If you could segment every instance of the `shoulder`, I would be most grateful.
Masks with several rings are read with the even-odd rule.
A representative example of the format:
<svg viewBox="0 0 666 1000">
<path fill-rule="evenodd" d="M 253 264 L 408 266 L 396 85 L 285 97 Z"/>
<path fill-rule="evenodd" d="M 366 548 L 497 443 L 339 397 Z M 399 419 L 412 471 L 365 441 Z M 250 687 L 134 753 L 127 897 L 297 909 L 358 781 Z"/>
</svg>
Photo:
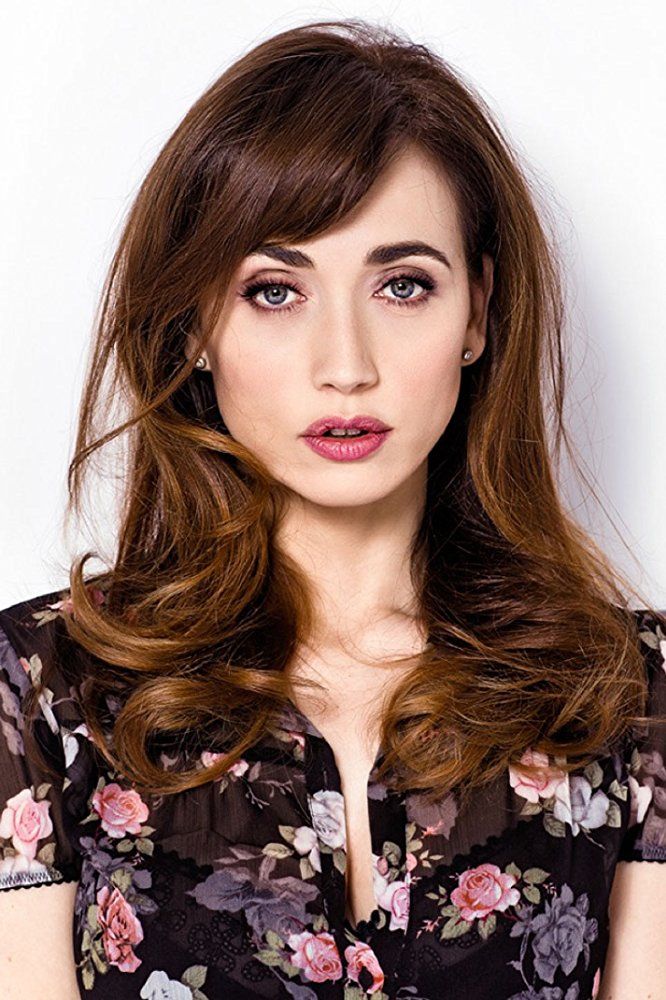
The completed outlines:
<svg viewBox="0 0 666 1000">
<path fill-rule="evenodd" d="M 0 625 L 11 641 L 15 641 L 19 647 L 28 646 L 49 647 L 54 640 L 53 622 L 68 610 L 70 599 L 68 590 L 62 589 L 36 595 L 0 609 Z"/>
<path fill-rule="evenodd" d="M 4 669 L 14 674 L 17 659 L 28 659 L 37 655 L 42 661 L 52 655 L 57 645 L 55 620 L 59 617 L 61 608 L 68 595 L 65 591 L 54 591 L 37 595 L 0 609 L 0 652 Z"/>
<path fill-rule="evenodd" d="M 666 610 L 653 610 L 639 607 L 631 612 L 636 623 L 640 642 L 649 665 L 661 665 L 666 657 Z"/>
<path fill-rule="evenodd" d="M 66 620 L 73 612 L 69 591 L 62 589 L 39 594 L 0 609 L 0 733 L 11 754 L 21 756 L 28 752 L 28 745 L 34 738 L 35 748 L 58 767 L 71 765 L 78 753 L 79 744 L 73 737 L 80 736 L 87 751 L 98 750 L 88 728 L 84 706 L 85 696 L 94 685 L 90 656 L 70 635 Z"/>
<path fill-rule="evenodd" d="M 645 675 L 647 695 L 643 723 L 633 727 L 628 747 L 630 813 L 627 832 L 622 845 L 619 860 L 636 861 L 666 861 L 666 618 L 663 611 L 655 612 L 644 609 L 634 610 Z"/>
<path fill-rule="evenodd" d="M 646 713 L 652 719 L 666 713 L 666 611 L 654 611 L 643 608 L 639 608 L 632 611 L 636 623 L 638 638 L 648 695 Z"/>
<path fill-rule="evenodd" d="M 0 889 L 76 879 L 80 871 L 80 856 L 70 834 L 73 820 L 86 815 L 90 795 L 99 775 L 99 760 L 85 724 L 78 687 L 72 682 L 69 658 L 63 656 L 68 635 L 61 602 L 68 598 L 60 592 L 49 592 L 0 609 Z"/>
<path fill-rule="evenodd" d="M 62 589 L 39 594 L 0 609 L 0 681 L 4 689 L 8 687 L 23 700 L 31 687 L 40 689 L 43 684 L 45 698 L 39 698 L 43 710 L 52 704 L 53 709 L 49 714 L 52 728 L 62 714 L 66 715 L 68 724 L 76 723 L 79 714 L 76 682 L 80 675 L 77 651 L 68 633 L 64 618 L 72 610 L 68 590 Z"/>
</svg>

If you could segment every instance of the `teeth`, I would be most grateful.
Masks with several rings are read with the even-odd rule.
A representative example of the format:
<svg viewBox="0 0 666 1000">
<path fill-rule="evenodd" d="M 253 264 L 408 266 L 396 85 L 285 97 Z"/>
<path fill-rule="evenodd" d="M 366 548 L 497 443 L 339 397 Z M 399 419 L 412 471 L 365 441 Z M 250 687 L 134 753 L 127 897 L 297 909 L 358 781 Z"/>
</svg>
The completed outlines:
<svg viewBox="0 0 666 1000">
<path fill-rule="evenodd" d="M 333 436 L 338 437 L 353 436 L 357 436 L 365 432 L 360 430 L 352 428 L 348 429 L 338 428 L 331 428 L 327 433 Z"/>
</svg>

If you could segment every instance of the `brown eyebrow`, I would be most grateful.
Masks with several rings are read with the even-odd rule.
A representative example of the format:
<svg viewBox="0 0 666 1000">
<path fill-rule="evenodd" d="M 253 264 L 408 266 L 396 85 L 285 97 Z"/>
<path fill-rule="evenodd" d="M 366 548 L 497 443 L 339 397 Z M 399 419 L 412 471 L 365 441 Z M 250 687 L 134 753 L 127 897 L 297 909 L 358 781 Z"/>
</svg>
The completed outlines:
<svg viewBox="0 0 666 1000">
<path fill-rule="evenodd" d="M 407 256 L 418 255 L 431 257 L 451 269 L 451 262 L 444 252 L 422 241 L 403 241 L 396 243 L 379 245 L 368 252 L 364 262 L 366 266 L 375 265 L 386 265 Z M 265 255 L 289 266 L 295 267 L 314 268 L 315 264 L 311 257 L 300 250 L 273 244 L 265 244 L 254 249 L 249 256 Z"/>
</svg>

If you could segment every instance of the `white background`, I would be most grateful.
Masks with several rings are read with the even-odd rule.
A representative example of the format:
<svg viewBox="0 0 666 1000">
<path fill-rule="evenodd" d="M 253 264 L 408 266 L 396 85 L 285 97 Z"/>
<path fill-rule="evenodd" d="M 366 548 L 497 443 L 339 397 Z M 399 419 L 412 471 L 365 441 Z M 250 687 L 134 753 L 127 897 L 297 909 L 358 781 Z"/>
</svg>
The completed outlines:
<svg viewBox="0 0 666 1000">
<path fill-rule="evenodd" d="M 62 536 L 66 467 L 72 452 L 76 413 L 95 306 L 120 226 L 145 172 L 187 109 L 228 64 L 266 37 L 305 21 L 356 16 L 406 30 L 413 40 L 431 45 L 469 79 L 491 105 L 556 218 L 566 258 L 572 352 L 568 411 L 574 439 L 603 506 L 581 493 L 564 469 L 561 486 L 577 517 L 625 573 L 660 607 L 666 607 L 666 405 L 664 398 L 666 215 L 664 192 L 666 78 L 663 57 L 666 34 L 662 5 L 657 2 L 498 0 L 288 5 L 159 0 L 4 3 L 1 47 L 3 168 L 0 191 L 2 222 L 0 401 L 3 433 L 0 607 L 66 585 L 70 556 L 90 541 Z"/>
</svg>

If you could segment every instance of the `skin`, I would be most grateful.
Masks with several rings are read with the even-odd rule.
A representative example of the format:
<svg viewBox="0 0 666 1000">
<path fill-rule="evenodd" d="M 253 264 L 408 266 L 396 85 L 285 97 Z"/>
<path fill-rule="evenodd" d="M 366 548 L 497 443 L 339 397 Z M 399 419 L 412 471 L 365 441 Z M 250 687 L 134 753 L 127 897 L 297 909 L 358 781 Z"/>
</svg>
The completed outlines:
<svg viewBox="0 0 666 1000">
<path fill-rule="evenodd" d="M 485 256 L 483 279 L 471 283 L 467 276 L 453 192 L 442 173 L 418 148 L 412 147 L 383 174 L 351 217 L 324 235 L 299 245 L 315 260 L 315 269 L 290 268 L 264 257 L 247 258 L 238 270 L 237 285 L 260 275 L 275 281 L 294 280 L 300 291 L 272 298 L 261 292 L 263 304 L 299 302 L 298 308 L 283 316 L 255 310 L 234 291 L 215 328 L 204 356 L 213 372 L 218 405 L 231 434 L 258 454 L 276 477 L 291 489 L 292 501 L 279 542 L 306 571 L 320 600 L 320 634 L 299 656 L 298 673 L 324 681 L 332 696 L 333 714 L 316 715 L 310 702 L 299 702 L 330 743 L 339 768 L 345 804 L 348 850 L 346 879 L 349 917 L 366 920 L 375 904 L 371 878 L 371 845 L 367 806 L 367 777 L 377 746 L 359 743 L 364 705 L 375 703 L 378 686 L 370 667 L 346 655 L 350 643 L 377 654 L 400 655 L 420 648 L 408 567 L 411 538 L 423 512 L 428 454 L 447 426 L 458 398 L 462 365 L 476 362 L 485 347 L 488 303 L 492 290 L 492 260 Z M 641 1000 L 663 996 L 666 865 L 633 862 L 617 865 L 610 898 L 611 940 L 598 1000 Z M 313 419 L 330 414 L 346 415 L 372 414 L 395 428 L 383 447 L 363 460 L 338 464 L 316 455 L 297 437 Z M 362 258 L 375 245 L 418 239 L 444 250 L 452 267 L 414 255 L 386 267 L 365 267 Z M 384 282 L 400 274 L 403 265 L 416 265 L 437 284 L 426 303 L 409 309 L 387 301 L 399 294 Z M 466 347 L 474 351 L 471 362 L 461 360 Z"/>
<path fill-rule="evenodd" d="M 318 604 L 319 628 L 312 644 L 319 656 L 352 646 L 373 656 L 412 654 L 422 646 L 409 574 L 410 542 L 423 513 L 428 454 L 447 427 L 458 399 L 462 365 L 477 361 L 485 346 L 488 302 L 492 291 L 492 259 L 485 255 L 483 279 L 471 282 L 466 271 L 454 192 L 440 167 L 416 146 L 410 146 L 390 165 L 356 209 L 340 225 L 296 247 L 312 257 L 315 267 L 294 267 L 259 254 L 242 260 L 204 355 L 213 375 L 219 409 L 232 436 L 253 451 L 291 492 L 291 503 L 277 542 L 307 572 Z M 358 413 L 378 417 L 394 429 L 380 449 L 362 459 L 341 464 L 317 455 L 298 437 L 313 420 L 328 415 L 350 416 Z M 388 264 L 366 266 L 364 256 L 375 245 L 420 240 L 444 252 L 451 266 L 423 255 L 410 255 Z M 260 279 L 273 284 L 288 281 L 299 291 L 263 289 L 254 295 L 255 307 L 240 294 L 248 282 Z M 343 681 L 346 692 L 354 679 L 335 666 L 327 670 L 327 682 Z M 430 292 L 417 282 L 420 274 L 436 284 Z M 359 674 L 357 689 L 366 689 L 366 675 Z M 406 270 L 411 275 L 405 284 L 394 284 Z M 469 363 L 461 358 L 467 347 L 474 352 Z"/>
<path fill-rule="evenodd" d="M 376 755 L 383 698 L 411 661 L 377 670 L 383 658 L 416 656 L 424 645 L 409 568 L 411 544 L 424 508 L 429 453 L 450 422 L 459 396 L 462 364 L 474 363 L 484 351 L 493 262 L 487 255 L 481 280 L 468 279 L 454 192 L 442 170 L 417 147 L 409 147 L 390 165 L 350 216 L 321 236 L 294 246 L 312 259 L 313 267 L 298 266 L 253 253 L 241 262 L 203 356 L 212 372 L 219 409 L 232 436 L 253 451 L 289 490 L 290 502 L 276 542 L 304 571 L 312 586 L 317 617 L 316 634 L 299 648 L 288 667 L 289 676 L 314 680 L 324 687 L 324 696 L 300 691 L 292 697 L 327 740 L 336 759 L 344 801 L 347 838 L 346 909 L 352 921 L 368 917 L 375 905 L 367 795 L 368 776 Z M 364 458 L 342 464 L 318 455 L 299 437 L 313 420 L 329 415 L 346 417 L 358 414 L 378 417 L 393 429 L 381 447 Z M 370 266 L 364 258 L 376 246 L 419 240 L 444 253 L 445 261 L 418 253 Z M 271 286 L 254 293 L 255 308 L 241 292 L 260 278 Z M 272 287 L 281 282 L 293 284 L 297 290 Z M 474 352 L 468 363 L 461 357 L 467 348 Z"/>
</svg>

